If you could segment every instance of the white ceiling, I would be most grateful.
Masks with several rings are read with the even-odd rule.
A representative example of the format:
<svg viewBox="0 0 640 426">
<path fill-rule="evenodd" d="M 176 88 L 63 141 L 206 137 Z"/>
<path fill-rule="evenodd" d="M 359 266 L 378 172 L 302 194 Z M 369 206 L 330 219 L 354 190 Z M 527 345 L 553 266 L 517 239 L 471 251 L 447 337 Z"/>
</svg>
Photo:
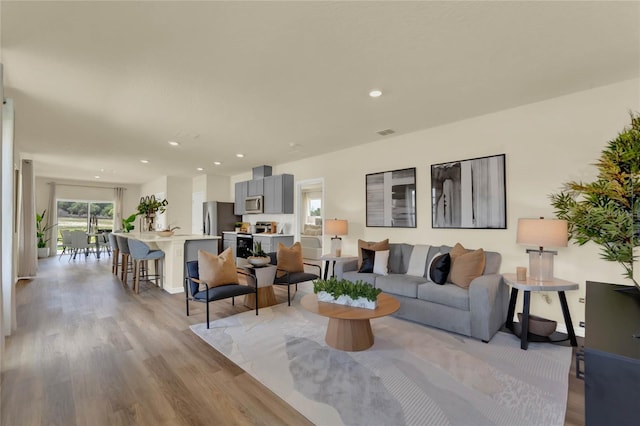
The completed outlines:
<svg viewBox="0 0 640 426">
<path fill-rule="evenodd" d="M 233 175 L 262 164 L 275 165 L 384 138 L 375 132 L 390 128 L 401 134 L 640 76 L 640 2 L 398 2 L 23 2 L 1 1 L 1 59 L 4 66 L 5 96 L 15 100 L 17 149 L 32 156 L 39 176 L 93 180 L 95 174 L 112 183 L 143 183 L 162 175 L 194 176 L 200 173 Z M 375 100 L 366 95 L 373 88 L 383 89 L 383 96 Z M 169 139 L 182 143 L 177 149 L 168 145 Z M 234 157 L 239 151 L 247 155 L 243 160 Z M 151 162 L 145 166 L 138 161 L 143 158 Z"/>
</svg>

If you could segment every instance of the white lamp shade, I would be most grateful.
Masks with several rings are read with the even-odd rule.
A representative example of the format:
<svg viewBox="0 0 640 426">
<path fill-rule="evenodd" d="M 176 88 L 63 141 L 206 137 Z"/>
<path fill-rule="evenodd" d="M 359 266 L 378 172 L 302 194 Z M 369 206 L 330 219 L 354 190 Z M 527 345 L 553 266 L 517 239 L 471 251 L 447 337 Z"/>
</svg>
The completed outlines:
<svg viewBox="0 0 640 426">
<path fill-rule="evenodd" d="M 566 220 L 554 219 L 546 219 L 536 218 L 534 219 L 523 218 L 518 219 L 517 238 L 517 244 L 528 245 L 543 247 L 566 247 L 568 244 L 568 229 Z"/>
<path fill-rule="evenodd" d="M 347 235 L 348 231 L 348 224 L 347 220 L 331 219 L 325 220 L 325 234 L 332 235 Z"/>
</svg>

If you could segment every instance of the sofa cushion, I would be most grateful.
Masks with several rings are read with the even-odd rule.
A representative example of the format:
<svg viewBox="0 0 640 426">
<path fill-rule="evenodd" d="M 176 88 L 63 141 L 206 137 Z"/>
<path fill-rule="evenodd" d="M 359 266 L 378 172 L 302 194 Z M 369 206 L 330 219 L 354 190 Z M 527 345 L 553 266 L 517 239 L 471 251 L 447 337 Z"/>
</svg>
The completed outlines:
<svg viewBox="0 0 640 426">
<path fill-rule="evenodd" d="M 419 285 L 427 282 L 425 278 L 401 274 L 391 274 L 384 276 L 377 276 L 375 280 L 375 287 L 386 293 L 415 298 L 417 297 L 417 289 Z"/>
<path fill-rule="evenodd" d="M 410 256 L 407 270 L 406 274 L 416 276 L 424 276 L 425 270 L 425 266 L 427 259 L 429 253 L 430 245 L 416 244 L 413 248 Z"/>
<path fill-rule="evenodd" d="M 479 249 L 472 252 L 463 254 L 457 257 L 452 263 L 449 278 L 451 282 L 463 288 L 468 288 L 472 280 L 482 275 L 485 265 L 485 257 L 483 249 Z"/>
<path fill-rule="evenodd" d="M 377 250 L 389 250 L 389 241 L 388 239 L 378 242 L 369 242 L 358 239 L 358 270 L 361 266 L 362 262 L 362 256 L 361 249 L 363 248 L 376 251 Z"/>
<path fill-rule="evenodd" d="M 469 291 L 449 282 L 443 285 L 439 285 L 429 282 L 418 286 L 417 293 L 418 299 L 424 300 L 435 303 L 463 310 L 468 311 L 470 310 L 469 299 Z"/>
<path fill-rule="evenodd" d="M 390 254 L 389 263 L 389 272 L 399 274 L 406 274 L 407 272 L 410 260 L 411 254 L 414 248 L 414 246 L 410 244 L 402 243 L 393 243 L 389 245 Z"/>
<path fill-rule="evenodd" d="M 347 271 L 343 273 L 342 278 L 353 282 L 362 281 L 370 284 L 375 285 L 376 278 L 379 275 L 372 273 L 362 273 L 355 271 Z"/>
<path fill-rule="evenodd" d="M 447 279 L 450 269 L 451 264 L 450 255 L 447 253 L 438 256 L 434 258 L 430 265 L 429 278 L 434 283 L 441 285 L 445 283 Z"/>
</svg>

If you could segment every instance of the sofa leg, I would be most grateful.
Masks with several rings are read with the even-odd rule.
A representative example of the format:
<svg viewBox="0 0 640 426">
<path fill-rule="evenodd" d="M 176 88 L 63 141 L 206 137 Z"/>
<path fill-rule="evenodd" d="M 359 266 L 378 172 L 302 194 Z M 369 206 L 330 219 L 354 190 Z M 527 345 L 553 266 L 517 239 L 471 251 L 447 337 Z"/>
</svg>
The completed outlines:
<svg viewBox="0 0 640 426">
<path fill-rule="evenodd" d="M 490 342 L 486 340 L 482 340 L 483 343 L 488 343 Z"/>
</svg>

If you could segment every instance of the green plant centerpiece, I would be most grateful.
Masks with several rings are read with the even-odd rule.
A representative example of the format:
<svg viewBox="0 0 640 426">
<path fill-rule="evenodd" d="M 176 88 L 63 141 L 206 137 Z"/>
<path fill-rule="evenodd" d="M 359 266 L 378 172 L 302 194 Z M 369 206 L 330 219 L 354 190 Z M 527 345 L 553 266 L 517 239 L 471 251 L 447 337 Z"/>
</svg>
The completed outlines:
<svg viewBox="0 0 640 426">
<path fill-rule="evenodd" d="M 46 209 L 40 214 L 36 213 L 36 233 L 38 253 L 38 258 L 48 257 L 49 253 L 47 244 L 50 240 L 46 235 L 48 231 L 52 229 L 56 225 L 47 225 L 45 220 L 47 211 Z"/>
<path fill-rule="evenodd" d="M 156 214 L 165 212 L 168 201 L 165 199 L 161 200 L 157 200 L 154 195 L 141 197 L 139 204 L 137 207 L 137 215 L 141 217 L 141 222 L 143 222 L 141 228 L 142 231 L 154 231 L 154 222 Z"/>
<path fill-rule="evenodd" d="M 250 251 L 251 255 L 247 259 L 252 265 L 257 266 L 263 266 L 269 263 L 271 259 L 267 253 L 263 251 L 262 244 L 259 240 L 254 243 L 254 249 Z"/>
<path fill-rule="evenodd" d="M 318 301 L 333 303 L 371 309 L 377 308 L 377 297 L 383 291 L 375 288 L 370 284 L 360 281 L 353 282 L 345 279 L 339 280 L 334 276 L 326 280 L 320 279 L 313 281 L 314 293 L 317 295 Z"/>
<path fill-rule="evenodd" d="M 557 217 L 568 222 L 569 237 L 578 245 L 583 245 L 590 241 L 601 247 L 601 259 L 619 263 L 624 270 L 623 276 L 632 281 L 639 291 L 640 286 L 633 276 L 634 248 L 639 246 L 638 233 L 640 229 L 638 216 L 640 205 L 640 116 L 631 114 L 631 124 L 608 143 L 595 165 L 599 171 L 596 180 L 590 183 L 576 182 L 567 182 L 563 190 L 550 196 Z"/>
<path fill-rule="evenodd" d="M 122 228 L 125 233 L 128 233 L 135 229 L 135 225 L 133 224 L 137 216 L 137 212 L 127 217 L 122 219 Z"/>
</svg>

